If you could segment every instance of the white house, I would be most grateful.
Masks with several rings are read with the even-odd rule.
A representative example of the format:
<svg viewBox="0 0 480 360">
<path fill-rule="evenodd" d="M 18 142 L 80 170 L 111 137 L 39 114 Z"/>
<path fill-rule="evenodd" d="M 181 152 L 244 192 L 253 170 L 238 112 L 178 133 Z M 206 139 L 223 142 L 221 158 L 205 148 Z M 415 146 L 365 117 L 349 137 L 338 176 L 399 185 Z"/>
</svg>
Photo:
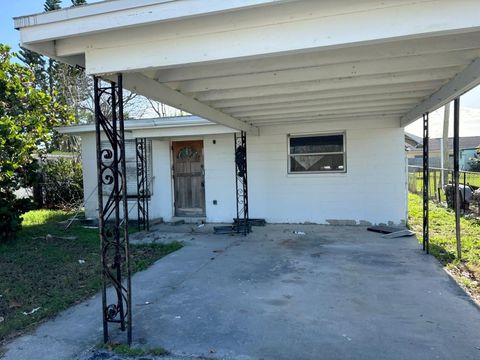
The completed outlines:
<svg viewBox="0 0 480 360">
<path fill-rule="evenodd" d="M 229 1 L 167 0 L 116 0 L 18 18 L 14 22 L 20 32 L 23 46 L 72 65 L 84 67 L 89 74 L 116 81 L 116 74 L 123 74 L 123 87 L 199 116 L 191 118 L 126 122 L 126 137 L 152 139 L 152 184 L 151 217 L 200 216 L 211 222 L 229 222 L 236 213 L 234 132 L 245 132 L 247 140 L 249 215 L 272 222 L 306 222 L 325 223 L 348 220 L 398 224 L 406 220 L 406 178 L 403 127 L 454 99 L 480 82 L 480 4 L 477 0 L 381 1 L 374 0 L 336 1 L 235 0 Z M 86 195 L 96 184 L 94 126 L 67 130 L 83 137 Z M 175 170 L 176 160 L 190 157 L 190 180 L 177 185 L 171 175 L 188 175 L 188 171 Z M 92 197 L 87 204 L 87 214 L 93 215 L 96 201 Z"/>
<path fill-rule="evenodd" d="M 248 138 L 248 168 L 250 216 L 276 223 L 308 222 L 327 223 L 331 220 L 345 220 L 366 221 L 374 223 L 390 222 L 399 223 L 405 221 L 405 159 L 403 130 L 394 124 L 378 126 L 378 122 L 373 121 L 357 122 L 349 120 L 332 123 L 268 127 L 258 136 Z M 203 218 L 208 222 L 231 222 L 236 215 L 235 176 L 233 129 L 207 121 L 197 117 L 188 117 L 125 121 L 126 139 L 143 138 L 151 139 L 151 183 L 150 218 L 162 218 L 166 220 L 188 216 Z M 63 133 L 81 136 L 83 161 L 86 216 L 95 218 L 97 210 L 97 177 L 95 137 L 95 125 L 83 125 L 58 129 Z M 186 148 L 198 151 L 201 170 L 195 169 L 189 174 L 180 171 L 176 165 L 180 151 Z M 321 148 L 325 155 L 295 155 L 309 143 L 312 148 Z M 132 198 L 129 204 L 129 218 L 137 218 L 136 201 Z M 185 184 L 175 180 L 186 176 L 199 179 Z M 135 164 L 130 151 L 131 172 L 135 175 Z M 136 181 L 130 181 L 128 185 L 135 192 Z M 190 196 L 181 194 L 190 192 Z"/>
</svg>

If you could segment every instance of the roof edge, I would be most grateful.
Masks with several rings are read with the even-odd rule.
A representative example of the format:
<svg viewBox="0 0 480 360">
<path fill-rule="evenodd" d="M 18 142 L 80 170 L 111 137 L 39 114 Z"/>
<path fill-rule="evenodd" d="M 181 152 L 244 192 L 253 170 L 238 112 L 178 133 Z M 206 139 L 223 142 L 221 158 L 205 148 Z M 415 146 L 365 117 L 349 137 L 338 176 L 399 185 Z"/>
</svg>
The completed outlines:
<svg viewBox="0 0 480 360">
<path fill-rule="evenodd" d="M 124 15 L 121 22 L 116 19 L 116 26 L 113 28 L 118 28 L 145 23 L 176 20 L 185 18 L 205 15 L 223 12 L 233 11 L 246 8 L 267 5 L 273 3 L 279 3 L 293 0 L 210 0 L 201 4 L 204 6 L 200 6 L 191 0 L 108 0 L 101 2 L 66 8 L 53 11 L 22 16 L 14 17 L 14 27 L 18 30 L 24 28 L 41 25 L 45 25 L 65 21 L 69 21 L 87 17 L 100 16 L 117 12 Z M 121 23 L 125 20 L 125 24 Z"/>
<path fill-rule="evenodd" d="M 179 116 L 145 119 L 132 119 L 124 121 L 124 127 L 126 131 L 131 130 L 163 128 L 176 128 L 192 126 L 211 126 L 216 124 L 200 117 L 191 115 L 192 116 Z M 60 133 L 72 135 L 86 133 L 95 131 L 95 124 L 82 124 L 80 125 L 76 125 L 60 127 L 54 129 Z"/>
</svg>

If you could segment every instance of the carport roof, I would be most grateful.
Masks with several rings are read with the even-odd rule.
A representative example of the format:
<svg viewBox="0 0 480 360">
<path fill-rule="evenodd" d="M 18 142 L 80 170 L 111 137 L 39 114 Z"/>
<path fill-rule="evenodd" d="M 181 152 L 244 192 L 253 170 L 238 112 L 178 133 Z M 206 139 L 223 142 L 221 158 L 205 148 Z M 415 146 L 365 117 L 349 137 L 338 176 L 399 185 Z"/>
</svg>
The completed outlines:
<svg viewBox="0 0 480 360">
<path fill-rule="evenodd" d="M 52 12 L 16 18 L 15 25 L 20 31 L 23 46 L 68 63 L 85 67 L 88 73 L 107 78 L 115 73 L 123 73 L 126 88 L 218 123 L 251 133 L 258 133 L 258 127 L 278 124 L 355 119 L 373 119 L 396 121 L 398 126 L 408 125 L 426 112 L 432 111 L 480 83 L 480 2 L 473 0 L 450 1 L 446 0 L 390 1 L 360 0 L 356 1 L 262 0 L 203 1 L 199 0 L 115 0 Z"/>
</svg>

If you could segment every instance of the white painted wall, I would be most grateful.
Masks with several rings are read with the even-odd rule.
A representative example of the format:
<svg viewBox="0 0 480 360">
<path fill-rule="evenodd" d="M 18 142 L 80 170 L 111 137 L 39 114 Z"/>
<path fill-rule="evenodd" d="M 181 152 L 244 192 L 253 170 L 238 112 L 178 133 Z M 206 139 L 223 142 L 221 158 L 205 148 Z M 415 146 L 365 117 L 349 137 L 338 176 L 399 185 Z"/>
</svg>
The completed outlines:
<svg viewBox="0 0 480 360">
<path fill-rule="evenodd" d="M 235 176 L 234 151 L 234 134 L 227 134 L 223 135 L 204 136 L 204 150 L 205 182 L 206 212 L 208 222 L 231 222 L 236 215 Z M 213 200 L 217 200 L 218 205 L 213 205 Z M 215 139 L 215 144 L 212 143 Z"/>
<path fill-rule="evenodd" d="M 152 167 L 153 175 L 152 179 L 153 195 L 150 204 L 150 219 L 156 219 L 162 217 L 169 219 L 172 217 L 172 195 L 171 182 L 170 159 L 170 142 L 166 141 L 152 140 L 152 147 L 153 160 Z M 85 213 L 86 218 L 96 218 L 98 215 L 97 176 L 96 161 L 96 139 L 94 133 L 85 133 L 81 135 L 82 141 L 82 153 Z M 135 201 L 129 201 L 128 207 L 129 211 L 129 219 L 137 219 L 137 209 Z"/>
<path fill-rule="evenodd" d="M 329 219 L 342 220 L 368 221 L 372 223 L 405 222 L 406 204 L 404 134 L 402 128 L 398 127 L 398 120 L 387 122 L 371 121 L 353 121 L 268 127 L 261 128 L 261 135 L 247 137 L 248 159 L 250 217 L 264 218 L 271 223 L 297 223 L 304 222 L 327 223 Z M 196 137 L 204 140 L 206 212 L 208 222 L 231 222 L 236 213 L 235 192 L 233 134 L 216 134 Z M 347 163 L 347 172 L 340 174 L 287 174 L 287 134 L 307 134 L 346 131 Z M 163 217 L 167 222 L 173 216 L 173 205 L 170 148 L 170 140 L 153 140 L 153 195 L 150 207 L 151 218 Z M 89 194 L 96 184 L 95 149 L 94 136 L 89 134 L 83 137 L 84 174 L 85 194 Z M 96 195 L 86 205 L 87 216 L 95 216 Z M 130 213 L 130 218 L 136 219 L 136 209 Z M 212 204 L 215 199 L 218 205 Z"/>
<path fill-rule="evenodd" d="M 152 184 L 153 194 L 150 203 L 150 219 L 164 218 L 165 220 L 169 220 L 173 215 L 173 202 L 171 168 L 170 143 L 169 141 L 152 140 L 152 169 L 153 173 Z M 137 214 L 135 209 L 135 213 L 129 218 L 136 219 Z"/>
<path fill-rule="evenodd" d="M 286 222 L 290 223 L 305 222 L 326 223 L 328 219 L 366 221 L 374 223 L 399 223 L 405 220 L 406 207 L 405 194 L 405 160 L 403 130 L 397 126 L 388 128 L 376 128 L 375 124 L 350 122 L 342 124 L 324 124 L 262 128 L 260 137 L 247 137 L 249 182 L 250 216 L 256 218 L 264 218 L 269 222 Z M 346 130 L 347 161 L 347 172 L 340 174 L 287 174 L 287 134 L 324 132 Z"/>
<path fill-rule="evenodd" d="M 97 218 L 98 215 L 97 210 L 98 206 L 97 179 L 96 156 L 96 140 L 95 133 L 86 133 L 81 135 L 82 153 L 83 175 L 85 210 L 85 214 L 86 218 Z"/>
</svg>

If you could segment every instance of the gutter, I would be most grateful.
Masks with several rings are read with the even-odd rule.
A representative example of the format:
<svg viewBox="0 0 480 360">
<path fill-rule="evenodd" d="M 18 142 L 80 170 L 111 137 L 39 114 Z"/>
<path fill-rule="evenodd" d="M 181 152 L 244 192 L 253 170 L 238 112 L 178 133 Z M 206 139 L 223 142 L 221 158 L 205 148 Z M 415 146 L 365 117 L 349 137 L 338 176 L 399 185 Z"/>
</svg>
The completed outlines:
<svg viewBox="0 0 480 360">
<path fill-rule="evenodd" d="M 172 117 L 148 119 L 126 120 L 124 124 L 126 131 L 131 130 L 140 130 L 162 128 L 171 129 L 198 126 L 212 126 L 217 124 L 196 116 L 185 116 L 181 117 Z M 95 131 L 95 124 L 86 124 L 84 125 L 78 125 L 59 127 L 55 128 L 59 133 L 72 135 L 86 133 Z"/>
</svg>

